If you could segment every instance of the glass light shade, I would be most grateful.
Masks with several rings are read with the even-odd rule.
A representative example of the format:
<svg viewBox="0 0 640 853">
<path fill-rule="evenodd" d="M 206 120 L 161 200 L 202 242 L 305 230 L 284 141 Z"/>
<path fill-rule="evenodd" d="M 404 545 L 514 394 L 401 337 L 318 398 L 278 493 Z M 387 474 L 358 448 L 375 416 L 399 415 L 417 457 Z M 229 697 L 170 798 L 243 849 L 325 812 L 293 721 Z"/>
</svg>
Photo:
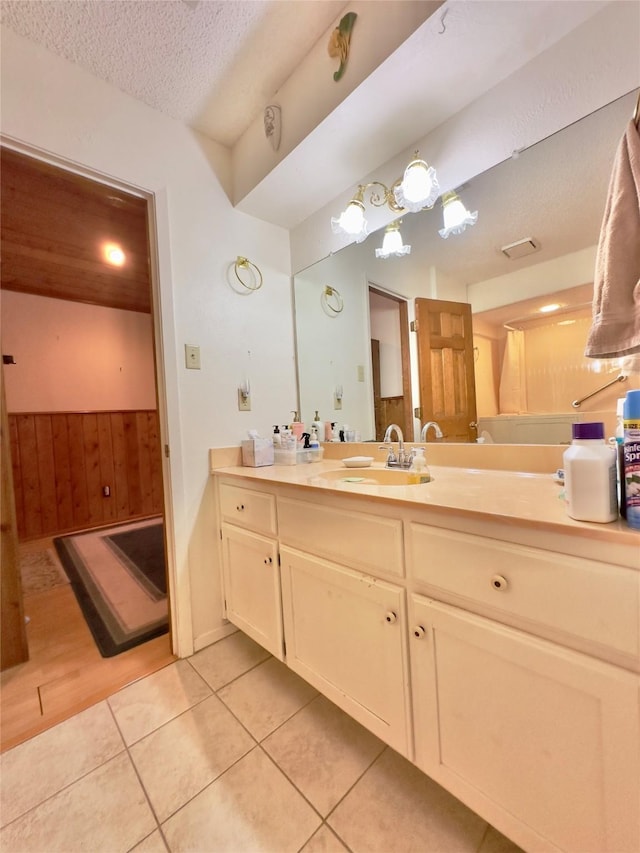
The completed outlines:
<svg viewBox="0 0 640 853">
<path fill-rule="evenodd" d="M 362 242 L 368 235 L 368 223 L 364 216 L 364 206 L 362 202 L 356 199 L 352 199 L 338 218 L 332 218 L 331 222 L 333 233 L 342 234 L 346 234 L 352 237 L 356 237 L 356 242 Z"/>
<path fill-rule="evenodd" d="M 439 194 L 439 186 L 436 176 L 435 169 L 417 157 L 408 165 L 404 173 L 402 183 L 394 189 L 394 196 L 397 204 L 410 212 L 417 212 L 434 204 Z"/>
<path fill-rule="evenodd" d="M 377 258 L 385 259 L 391 256 L 401 257 L 410 253 L 411 249 L 411 245 L 403 245 L 398 225 L 391 224 L 385 231 L 382 247 L 375 250 L 375 254 Z"/>
<path fill-rule="evenodd" d="M 443 200 L 443 214 L 444 228 L 439 230 L 440 237 L 446 238 L 452 234 L 460 234 L 466 229 L 467 225 L 474 225 L 477 221 L 478 215 L 477 211 L 472 213 L 467 210 L 464 205 L 455 192 L 445 193 Z"/>
</svg>

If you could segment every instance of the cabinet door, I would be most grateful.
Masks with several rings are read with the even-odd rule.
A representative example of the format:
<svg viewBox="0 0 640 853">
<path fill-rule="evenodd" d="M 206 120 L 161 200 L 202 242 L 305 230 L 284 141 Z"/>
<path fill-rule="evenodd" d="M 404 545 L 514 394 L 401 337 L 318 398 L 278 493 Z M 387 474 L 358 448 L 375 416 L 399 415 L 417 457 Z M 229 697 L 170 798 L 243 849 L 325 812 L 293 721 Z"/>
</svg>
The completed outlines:
<svg viewBox="0 0 640 853">
<path fill-rule="evenodd" d="M 222 524 L 223 578 L 227 618 L 240 629 L 280 660 L 283 660 L 282 619 L 279 570 L 276 541 L 258 534 L 243 530 L 227 524 Z"/>
<path fill-rule="evenodd" d="M 287 664 L 332 701 L 405 756 L 410 757 L 405 593 L 400 587 L 300 552 L 281 548 L 283 611 Z"/>
<path fill-rule="evenodd" d="M 525 849 L 623 853 L 640 849 L 638 805 L 639 753 L 638 677 L 634 674 L 450 606 L 412 596 L 411 657 L 416 755 L 416 764 Z"/>
</svg>

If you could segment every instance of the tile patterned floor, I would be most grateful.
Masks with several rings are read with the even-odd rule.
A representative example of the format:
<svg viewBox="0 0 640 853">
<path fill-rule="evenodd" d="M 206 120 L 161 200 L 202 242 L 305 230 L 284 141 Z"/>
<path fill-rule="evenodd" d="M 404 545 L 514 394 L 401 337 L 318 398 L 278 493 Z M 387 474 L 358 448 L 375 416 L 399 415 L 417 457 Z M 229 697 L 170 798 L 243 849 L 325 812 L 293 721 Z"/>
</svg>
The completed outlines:
<svg viewBox="0 0 640 853">
<path fill-rule="evenodd" d="M 409 853 L 518 853 L 519 849 L 240 632 L 128 686 L 102 702 L 0 756 L 1 779 L 0 848 L 5 853 L 73 853 L 90 850 L 94 853 L 192 851 L 338 853 Z"/>
</svg>

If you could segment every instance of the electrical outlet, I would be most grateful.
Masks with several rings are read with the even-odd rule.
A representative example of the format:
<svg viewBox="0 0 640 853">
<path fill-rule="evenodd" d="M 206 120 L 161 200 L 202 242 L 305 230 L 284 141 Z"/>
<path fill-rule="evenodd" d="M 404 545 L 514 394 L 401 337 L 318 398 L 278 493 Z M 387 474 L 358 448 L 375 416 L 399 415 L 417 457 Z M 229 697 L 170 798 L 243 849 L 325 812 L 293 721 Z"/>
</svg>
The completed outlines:
<svg viewBox="0 0 640 853">
<path fill-rule="evenodd" d="M 201 369 L 200 356 L 200 350 L 199 346 L 193 345 L 185 345 L 185 358 L 186 368 L 191 369 Z"/>
<path fill-rule="evenodd" d="M 334 395 L 334 410 L 341 410 L 342 408 L 342 398 L 341 398 L 336 395 Z"/>
<path fill-rule="evenodd" d="M 251 399 L 249 394 L 243 394 L 242 390 L 238 388 L 238 411 L 251 411 Z"/>
</svg>

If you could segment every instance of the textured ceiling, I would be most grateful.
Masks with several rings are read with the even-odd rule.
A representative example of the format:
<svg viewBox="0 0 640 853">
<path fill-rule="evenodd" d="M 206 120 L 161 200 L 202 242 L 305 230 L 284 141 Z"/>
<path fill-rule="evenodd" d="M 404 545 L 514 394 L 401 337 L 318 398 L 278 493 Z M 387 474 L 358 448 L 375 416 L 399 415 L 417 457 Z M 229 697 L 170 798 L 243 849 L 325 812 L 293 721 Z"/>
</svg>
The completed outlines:
<svg viewBox="0 0 640 853">
<path fill-rule="evenodd" d="M 306 0 L 294 4 L 285 0 L 191 0 L 127 0 L 121 3 L 92 0 L 3 0 L 0 6 L 2 24 L 71 61 L 145 103 L 202 132 L 224 145 L 232 146 L 344 8 L 343 0 Z"/>
</svg>

